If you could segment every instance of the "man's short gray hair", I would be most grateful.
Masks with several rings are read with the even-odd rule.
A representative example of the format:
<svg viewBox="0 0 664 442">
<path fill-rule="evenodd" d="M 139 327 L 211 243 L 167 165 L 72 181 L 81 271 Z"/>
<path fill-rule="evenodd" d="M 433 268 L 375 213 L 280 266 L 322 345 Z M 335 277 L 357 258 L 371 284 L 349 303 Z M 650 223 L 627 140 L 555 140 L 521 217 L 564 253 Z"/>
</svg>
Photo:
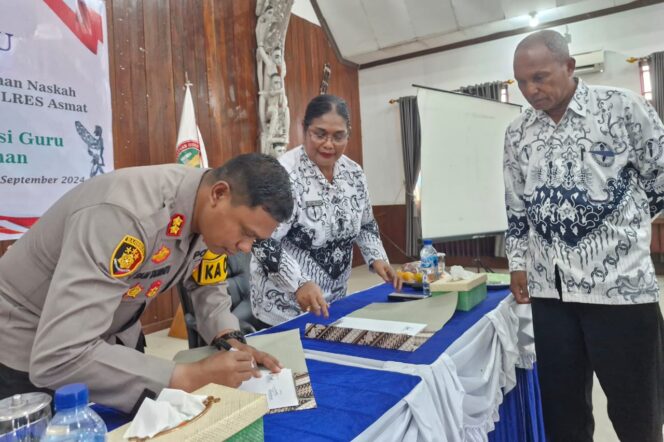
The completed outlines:
<svg viewBox="0 0 664 442">
<path fill-rule="evenodd" d="M 570 57 L 567 41 L 560 33 L 552 30 L 543 30 L 531 34 L 524 38 L 518 45 L 515 51 L 515 55 L 519 50 L 533 47 L 539 45 L 545 45 L 558 61 L 566 62 Z"/>
</svg>

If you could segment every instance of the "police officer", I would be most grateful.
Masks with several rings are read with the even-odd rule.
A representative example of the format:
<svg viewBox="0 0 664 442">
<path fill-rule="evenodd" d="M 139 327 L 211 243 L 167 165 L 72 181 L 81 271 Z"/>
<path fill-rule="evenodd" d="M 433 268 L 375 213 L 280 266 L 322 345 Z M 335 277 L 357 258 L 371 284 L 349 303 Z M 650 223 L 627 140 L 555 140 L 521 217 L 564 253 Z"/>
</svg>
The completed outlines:
<svg viewBox="0 0 664 442">
<path fill-rule="evenodd" d="M 207 261 L 207 255 L 232 254 L 239 251 L 249 252 L 255 240 L 269 238 L 276 226 L 291 215 L 293 202 L 287 173 L 275 159 L 258 153 L 236 157 L 217 169 L 208 170 L 172 165 L 127 168 L 96 177 L 74 188 L 53 205 L 29 231 L 0 259 L 0 397 L 40 389 L 52 390 L 70 382 L 84 382 L 89 386 L 92 400 L 125 411 L 131 410 L 145 393 L 158 393 L 164 386 L 192 391 L 211 382 L 235 387 L 253 375 L 258 376 L 254 361 L 276 372 L 280 366 L 276 359 L 241 342 L 238 321 L 230 312 L 231 301 L 223 281 L 223 272 L 203 271 L 216 263 Z M 196 363 L 178 364 L 142 353 L 140 315 L 149 303 L 181 280 L 189 285 L 199 332 L 206 341 L 224 340 L 241 351 L 220 352 Z"/>
</svg>

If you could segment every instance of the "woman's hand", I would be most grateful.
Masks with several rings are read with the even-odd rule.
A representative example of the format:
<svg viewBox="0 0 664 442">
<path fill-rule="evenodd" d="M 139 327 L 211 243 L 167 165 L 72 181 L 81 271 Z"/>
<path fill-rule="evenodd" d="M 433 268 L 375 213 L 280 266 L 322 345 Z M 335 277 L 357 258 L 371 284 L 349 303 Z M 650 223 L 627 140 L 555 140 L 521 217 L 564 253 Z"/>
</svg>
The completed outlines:
<svg viewBox="0 0 664 442">
<path fill-rule="evenodd" d="M 402 285 L 403 281 L 396 273 L 389 263 L 383 260 L 375 260 L 372 265 L 373 269 L 385 282 L 390 283 L 394 286 L 397 291 L 401 290 Z"/>
<path fill-rule="evenodd" d="M 322 290 L 317 284 L 312 281 L 309 281 L 301 286 L 295 293 L 297 301 L 302 311 L 311 312 L 317 316 L 323 315 L 326 318 L 330 317 L 329 316 L 328 308 L 329 306 L 325 300 Z"/>
</svg>

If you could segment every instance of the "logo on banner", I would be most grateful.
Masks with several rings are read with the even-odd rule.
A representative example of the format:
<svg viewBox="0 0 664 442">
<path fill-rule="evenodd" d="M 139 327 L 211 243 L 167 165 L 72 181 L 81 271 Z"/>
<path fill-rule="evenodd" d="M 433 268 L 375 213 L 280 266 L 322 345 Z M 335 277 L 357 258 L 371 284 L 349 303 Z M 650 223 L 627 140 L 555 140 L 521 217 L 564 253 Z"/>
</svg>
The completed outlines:
<svg viewBox="0 0 664 442">
<path fill-rule="evenodd" d="M 12 44 L 12 40 L 13 34 L 11 34 L 4 32 L 0 32 L 0 51 L 4 51 L 6 52 L 11 50 Z"/>
<path fill-rule="evenodd" d="M 93 135 L 82 125 L 80 121 L 75 121 L 76 130 L 81 138 L 87 146 L 87 150 L 88 154 L 91 158 L 92 168 L 91 166 L 90 177 L 91 178 L 99 174 L 103 174 L 104 172 L 103 166 L 105 166 L 103 155 L 104 150 L 102 134 L 102 129 L 100 125 L 95 126 L 94 135 Z"/>
<path fill-rule="evenodd" d="M 98 43 L 103 43 L 103 28 L 101 15 L 96 12 L 89 9 L 85 0 L 77 0 L 77 11 L 72 10 L 65 2 L 65 0 L 43 0 L 47 5 L 69 29 L 92 53 L 97 54 Z"/>
</svg>

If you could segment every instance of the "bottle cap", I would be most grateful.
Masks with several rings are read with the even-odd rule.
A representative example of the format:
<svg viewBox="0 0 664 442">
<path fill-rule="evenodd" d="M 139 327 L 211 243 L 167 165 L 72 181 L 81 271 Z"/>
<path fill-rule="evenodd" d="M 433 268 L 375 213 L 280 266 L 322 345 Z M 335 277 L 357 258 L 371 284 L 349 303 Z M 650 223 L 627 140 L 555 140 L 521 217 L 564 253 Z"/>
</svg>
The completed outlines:
<svg viewBox="0 0 664 442">
<path fill-rule="evenodd" d="M 56 390 L 55 395 L 55 405 L 56 411 L 87 405 L 89 396 L 87 385 L 80 383 L 72 384 L 66 385 Z"/>
<path fill-rule="evenodd" d="M 430 245 L 434 244 L 433 243 L 431 239 L 425 239 L 424 238 L 423 243 L 425 246 Z"/>
</svg>

